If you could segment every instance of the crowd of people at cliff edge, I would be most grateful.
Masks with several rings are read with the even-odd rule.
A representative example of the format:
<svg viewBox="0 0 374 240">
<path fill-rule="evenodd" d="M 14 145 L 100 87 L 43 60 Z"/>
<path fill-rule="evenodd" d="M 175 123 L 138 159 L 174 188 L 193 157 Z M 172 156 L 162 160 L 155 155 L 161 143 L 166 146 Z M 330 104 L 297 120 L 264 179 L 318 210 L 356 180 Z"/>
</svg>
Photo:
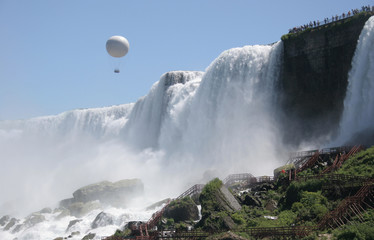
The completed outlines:
<svg viewBox="0 0 374 240">
<path fill-rule="evenodd" d="M 371 8 L 369 4 L 368 6 L 362 6 L 361 10 L 359 9 L 353 9 L 349 11 L 347 12 L 349 13 L 342 13 L 342 15 L 336 15 L 331 17 L 331 19 L 329 18 L 325 18 L 322 24 L 319 20 L 311 22 L 309 24 L 305 24 L 298 27 L 295 27 L 291 29 L 289 29 L 289 33 L 297 33 L 305 30 L 309 28 L 313 28 L 318 27 L 322 25 L 341 20 L 358 14 L 362 12 L 374 12 L 374 6 L 372 7 Z"/>
</svg>

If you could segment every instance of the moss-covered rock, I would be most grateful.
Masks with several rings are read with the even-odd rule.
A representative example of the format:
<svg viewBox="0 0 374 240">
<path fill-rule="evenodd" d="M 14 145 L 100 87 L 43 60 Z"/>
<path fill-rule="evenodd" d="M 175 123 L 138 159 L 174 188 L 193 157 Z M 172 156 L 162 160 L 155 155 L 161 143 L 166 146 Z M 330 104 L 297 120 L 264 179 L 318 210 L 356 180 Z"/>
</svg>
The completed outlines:
<svg viewBox="0 0 374 240">
<path fill-rule="evenodd" d="M 83 187 L 77 190 L 73 194 L 75 202 L 88 202 L 98 200 L 102 203 L 118 207 L 125 207 L 128 201 L 132 198 L 143 194 L 144 188 L 143 184 L 140 179 L 124 179 L 114 183 L 107 181 L 100 182 Z"/>
<path fill-rule="evenodd" d="M 189 197 L 185 197 L 185 198 L 172 201 L 165 210 L 164 215 L 164 217 L 169 218 L 173 218 L 176 223 L 182 221 L 186 221 L 193 220 L 191 221 L 198 220 L 199 220 L 199 212 L 197 207 L 193 200 Z"/>
<path fill-rule="evenodd" d="M 224 229 L 228 230 L 232 229 L 236 227 L 235 223 L 230 216 L 230 213 L 238 210 L 236 204 L 240 206 L 230 192 L 226 189 L 222 191 L 223 185 L 222 181 L 217 178 L 206 184 L 203 189 L 199 199 L 201 203 L 202 209 L 202 218 L 199 223 L 199 227 L 200 226 L 207 230 L 213 230 Z M 232 197 L 227 197 L 228 193 Z"/>
</svg>

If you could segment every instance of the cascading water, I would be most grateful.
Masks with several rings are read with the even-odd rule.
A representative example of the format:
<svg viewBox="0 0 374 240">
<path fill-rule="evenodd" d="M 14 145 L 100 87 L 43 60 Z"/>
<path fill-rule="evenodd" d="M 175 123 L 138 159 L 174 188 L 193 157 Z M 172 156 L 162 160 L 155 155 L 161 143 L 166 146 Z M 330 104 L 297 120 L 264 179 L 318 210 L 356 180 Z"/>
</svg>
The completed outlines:
<svg viewBox="0 0 374 240">
<path fill-rule="evenodd" d="M 72 191 L 84 185 L 103 180 L 114 181 L 125 178 L 139 178 L 144 181 L 147 203 L 176 195 L 201 180 L 233 173 L 249 172 L 255 175 L 272 174 L 272 170 L 278 166 L 280 144 L 275 109 L 276 86 L 281 59 L 282 42 L 271 45 L 263 46 L 247 46 L 224 51 L 204 72 L 186 72 L 180 71 L 167 73 L 153 86 L 148 95 L 140 99 L 137 103 L 99 109 L 76 110 L 55 116 L 37 118 L 28 120 L 0 122 L 0 158 L 5 160 L 0 171 L 1 181 L 7 181 L 11 187 L 3 187 L 0 202 L 0 216 L 12 209 L 5 201 L 10 201 L 17 210 L 31 211 L 36 210 L 68 197 Z M 21 239 L 51 237 L 55 233 L 62 231 L 53 214 L 45 216 L 49 222 L 38 226 L 45 230 L 35 228 L 25 229 L 17 233 L 6 232 L 7 236 L 17 237 Z M 82 224 L 80 230 L 88 231 L 90 226 Z M 121 221 L 116 226 L 121 226 L 125 223 Z"/>
<path fill-rule="evenodd" d="M 223 53 L 208 67 L 199 87 L 196 91 L 195 95 L 178 108 L 173 109 L 174 113 L 168 115 L 162 127 L 160 138 L 160 148 L 165 151 L 169 160 L 168 163 L 174 168 L 179 169 L 180 162 L 173 160 L 182 156 L 188 164 L 189 172 L 201 175 L 207 170 L 215 171 L 221 177 L 230 172 L 247 171 L 256 174 L 272 174 L 270 169 L 275 163 L 275 151 L 277 144 L 277 134 L 275 118 L 272 114 L 274 109 L 273 100 L 275 96 L 273 87 L 279 72 L 279 66 L 282 43 L 280 42 L 272 46 L 248 46 L 241 48 L 231 49 Z M 259 158 L 264 160 L 260 168 L 258 162 Z"/>
<path fill-rule="evenodd" d="M 340 124 L 340 133 L 334 142 L 334 145 L 340 145 L 349 143 L 374 144 L 374 62 L 374 17 L 371 17 L 366 23 L 360 35 L 352 63 L 352 68 L 349 74 L 348 81 L 349 81 L 344 102 L 344 109 Z"/>
</svg>

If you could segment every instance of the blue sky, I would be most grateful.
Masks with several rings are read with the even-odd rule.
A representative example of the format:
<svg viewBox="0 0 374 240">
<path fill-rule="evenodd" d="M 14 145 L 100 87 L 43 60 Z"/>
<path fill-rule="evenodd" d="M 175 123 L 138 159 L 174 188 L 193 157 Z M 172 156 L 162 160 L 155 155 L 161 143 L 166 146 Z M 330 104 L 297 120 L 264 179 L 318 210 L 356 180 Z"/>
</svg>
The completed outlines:
<svg viewBox="0 0 374 240">
<path fill-rule="evenodd" d="M 266 44 L 275 42 L 292 27 L 307 23 L 311 20 L 322 20 L 327 17 L 369 4 L 374 5 L 374 0 L 316 0 L 312 1 L 292 0 L 264 0 L 260 1 L 240 0 L 191 0 L 187 1 L 175 0 L 108 0 L 104 1 L 86 0 L 0 0 L 0 120 L 29 118 L 39 116 L 56 114 L 73 109 L 101 107 L 133 102 L 147 94 L 153 83 L 157 81 L 163 73 L 175 70 L 204 70 L 224 50 L 245 45 Z M 130 41 L 130 52 L 121 60 L 110 58 L 105 49 L 106 40 L 113 35 L 123 35 Z M 112 70 L 120 63 L 121 74 L 115 74 Z"/>
</svg>

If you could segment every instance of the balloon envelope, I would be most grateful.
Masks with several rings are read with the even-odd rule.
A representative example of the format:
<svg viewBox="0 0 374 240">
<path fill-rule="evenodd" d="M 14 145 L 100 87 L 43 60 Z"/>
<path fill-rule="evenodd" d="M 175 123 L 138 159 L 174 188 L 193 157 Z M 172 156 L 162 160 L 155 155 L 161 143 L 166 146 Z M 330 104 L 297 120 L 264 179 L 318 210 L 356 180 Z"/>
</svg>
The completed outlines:
<svg viewBox="0 0 374 240">
<path fill-rule="evenodd" d="M 113 36 L 109 38 L 106 43 L 106 49 L 110 56 L 119 58 L 124 56 L 128 53 L 129 49 L 129 43 L 127 39 L 121 36 Z"/>
</svg>

